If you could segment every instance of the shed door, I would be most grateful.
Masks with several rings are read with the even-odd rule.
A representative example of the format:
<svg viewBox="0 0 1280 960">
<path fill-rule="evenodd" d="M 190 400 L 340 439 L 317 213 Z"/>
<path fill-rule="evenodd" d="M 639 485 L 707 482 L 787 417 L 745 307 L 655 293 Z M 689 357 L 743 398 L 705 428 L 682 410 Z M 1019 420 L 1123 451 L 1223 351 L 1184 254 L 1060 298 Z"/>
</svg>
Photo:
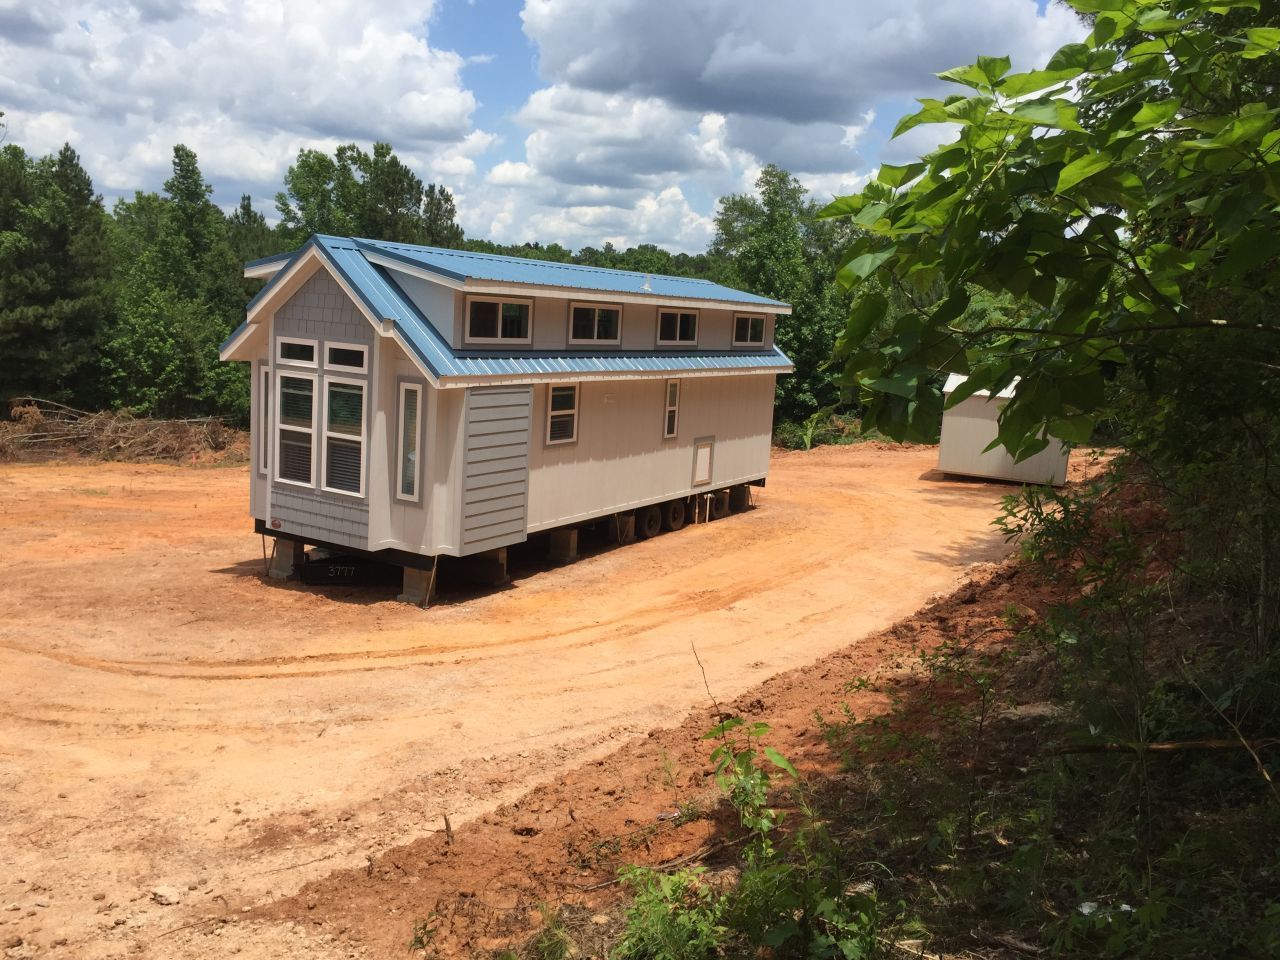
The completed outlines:
<svg viewBox="0 0 1280 960">
<path fill-rule="evenodd" d="M 712 480 L 712 473 L 714 438 L 700 438 L 694 441 L 694 458 L 692 483 L 694 486 L 710 484 Z"/>
<path fill-rule="evenodd" d="M 526 540 L 528 483 L 528 459 L 532 405 L 532 388 L 527 386 L 468 388 L 466 405 L 466 447 L 461 512 L 461 555 L 473 554 Z"/>
</svg>

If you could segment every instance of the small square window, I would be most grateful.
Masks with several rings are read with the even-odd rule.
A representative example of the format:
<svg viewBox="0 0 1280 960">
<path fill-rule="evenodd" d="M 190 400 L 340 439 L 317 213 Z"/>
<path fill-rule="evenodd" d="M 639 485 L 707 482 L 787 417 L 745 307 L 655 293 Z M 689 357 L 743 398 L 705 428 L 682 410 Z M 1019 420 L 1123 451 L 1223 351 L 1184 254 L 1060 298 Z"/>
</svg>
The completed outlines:
<svg viewBox="0 0 1280 960">
<path fill-rule="evenodd" d="M 614 306 L 583 304 L 572 304 L 570 315 L 570 342 L 588 344 L 616 344 L 620 342 L 621 308 Z"/>
<path fill-rule="evenodd" d="M 551 386 L 549 394 L 546 441 L 548 445 L 576 441 L 578 407 L 577 403 L 578 393 L 577 384 L 567 386 Z"/>
<path fill-rule="evenodd" d="M 735 318 L 733 343 L 736 345 L 764 344 L 765 318 L 759 315 L 737 315 Z"/>
<path fill-rule="evenodd" d="M 499 299 L 468 299 L 465 339 L 470 342 L 501 344 L 506 341 L 517 343 L 529 343 L 531 338 L 532 316 L 532 303 L 525 301 L 511 301 Z"/>
<path fill-rule="evenodd" d="M 663 344 L 696 344 L 697 338 L 697 313 L 677 311 L 659 311 L 659 328 L 658 343 Z"/>
</svg>

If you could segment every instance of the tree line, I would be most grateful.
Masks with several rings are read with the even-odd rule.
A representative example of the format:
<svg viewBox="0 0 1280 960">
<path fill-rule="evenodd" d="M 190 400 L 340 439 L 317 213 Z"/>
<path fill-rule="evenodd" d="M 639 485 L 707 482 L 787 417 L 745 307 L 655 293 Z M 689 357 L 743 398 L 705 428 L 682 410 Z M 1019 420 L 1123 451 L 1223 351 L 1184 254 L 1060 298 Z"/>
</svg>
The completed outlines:
<svg viewBox="0 0 1280 960">
<path fill-rule="evenodd" d="M 246 304 L 262 283 L 242 278 L 242 265 L 249 260 L 295 249 L 316 233 L 438 246 L 651 273 L 710 279 L 794 304 L 794 315 L 778 325 L 777 342 L 796 361 L 797 374 L 778 381 L 778 417 L 795 422 L 839 398 L 822 369 L 847 312 L 849 296 L 830 280 L 851 234 L 849 226 L 817 218 L 818 208 L 792 174 L 771 165 L 762 170 L 755 193 L 725 196 L 717 209 L 715 238 L 705 253 L 674 253 L 648 243 L 617 250 L 610 242 L 573 251 L 557 243 L 500 244 L 463 235 L 453 195 L 445 186 L 423 182 L 384 142 L 366 150 L 352 142 L 331 153 L 304 148 L 285 174 L 272 223 L 246 194 L 229 214 L 215 204 L 195 152 L 181 143 L 173 148 L 172 171 L 159 192 L 139 192 L 108 207 L 70 144 L 52 156 L 33 156 L 14 143 L 0 148 L 0 400 L 32 395 L 90 409 L 108 408 L 158 416 L 220 415 L 241 422 L 248 416 L 248 378 L 242 365 L 219 363 L 217 347 L 242 320 Z"/>
</svg>

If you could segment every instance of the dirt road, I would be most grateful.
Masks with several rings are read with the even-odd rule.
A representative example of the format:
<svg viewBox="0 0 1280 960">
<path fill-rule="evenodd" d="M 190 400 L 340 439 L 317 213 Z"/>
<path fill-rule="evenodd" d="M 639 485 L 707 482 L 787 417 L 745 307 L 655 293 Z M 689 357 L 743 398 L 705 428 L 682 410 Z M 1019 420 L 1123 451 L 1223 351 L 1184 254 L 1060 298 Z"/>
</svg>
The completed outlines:
<svg viewBox="0 0 1280 960">
<path fill-rule="evenodd" d="M 706 696 L 691 640 L 718 695 L 730 698 L 777 672 L 807 663 L 895 620 L 954 583 L 967 565 L 1002 557 L 1005 547 L 989 524 L 1004 487 L 941 480 L 930 471 L 936 452 L 859 446 L 777 455 L 758 510 L 584 559 L 571 567 L 526 569 L 508 588 L 422 611 L 393 601 L 390 589 L 324 592 L 262 580 L 261 545 L 246 514 L 245 469 L 87 464 L 0 467 L 0 946 L 11 956 L 189 956 L 190 942 L 164 935 L 212 909 L 236 913 L 437 828 L 446 812 L 457 825 L 653 727 L 677 723 Z M 350 956 L 349 950 L 284 929 L 259 931 L 243 955 Z"/>
</svg>

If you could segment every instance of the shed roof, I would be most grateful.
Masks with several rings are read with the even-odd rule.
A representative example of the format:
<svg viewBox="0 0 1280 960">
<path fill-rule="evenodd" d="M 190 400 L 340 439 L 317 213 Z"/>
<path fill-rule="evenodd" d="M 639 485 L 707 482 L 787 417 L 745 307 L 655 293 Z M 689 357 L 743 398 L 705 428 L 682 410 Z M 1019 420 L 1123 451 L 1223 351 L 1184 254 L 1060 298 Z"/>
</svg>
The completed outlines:
<svg viewBox="0 0 1280 960">
<path fill-rule="evenodd" d="M 443 254 L 460 253 L 432 248 L 382 244 L 356 239 L 317 235 L 291 256 L 249 305 L 249 313 L 309 250 L 314 250 L 337 273 L 371 316 L 391 323 L 400 341 L 423 367 L 437 380 L 504 379 L 536 379 L 558 376 L 613 376 L 705 373 L 788 372 L 794 365 L 776 346 L 768 350 L 700 351 L 640 351 L 570 350 L 563 351 L 455 350 L 393 279 L 392 271 L 366 258 L 366 251 L 387 249 L 401 257 L 400 249 Z M 222 345 L 221 354 L 225 360 L 251 324 L 248 318 Z M 690 281 L 743 297 L 753 297 L 706 281 Z M 473 256 L 521 264 L 528 263 L 517 258 L 482 255 Z M 603 274 L 640 278 L 644 275 L 604 269 Z M 533 261 L 536 266 L 557 267 L 562 265 Z M 254 263 L 278 264 L 279 257 Z M 763 298 L 754 298 L 761 303 L 775 304 Z M 652 278 L 679 281 L 684 278 Z M 718 292 L 713 299 L 724 299 Z M 570 285 L 560 280 L 558 286 Z"/>
<path fill-rule="evenodd" d="M 968 379 L 966 375 L 957 373 L 950 373 L 944 385 L 943 390 L 943 395 L 950 395 L 962 384 Z M 997 399 L 1013 399 L 1015 392 L 1016 386 L 1020 378 L 1015 377 L 1009 385 L 997 393 Z M 978 397 L 990 397 L 992 393 L 988 390 L 977 390 L 971 395 Z"/>
</svg>

